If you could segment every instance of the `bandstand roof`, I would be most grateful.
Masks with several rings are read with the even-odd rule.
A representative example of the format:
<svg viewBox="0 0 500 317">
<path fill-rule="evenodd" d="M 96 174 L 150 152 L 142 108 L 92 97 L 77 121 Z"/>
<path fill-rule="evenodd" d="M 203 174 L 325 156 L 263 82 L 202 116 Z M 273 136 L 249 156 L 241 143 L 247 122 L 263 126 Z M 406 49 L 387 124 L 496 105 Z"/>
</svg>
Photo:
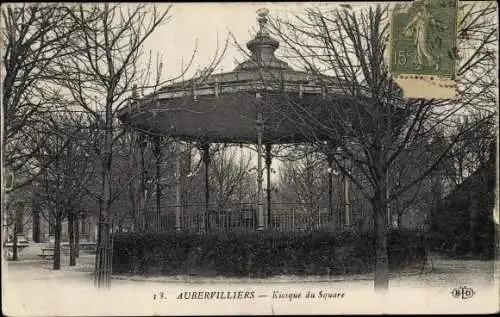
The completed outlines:
<svg viewBox="0 0 500 317">
<path fill-rule="evenodd" d="M 275 56 L 274 51 L 279 47 L 279 43 L 269 35 L 265 28 L 267 13 L 261 13 L 258 20 L 261 27 L 255 38 L 247 43 L 247 47 L 252 53 L 250 59 L 240 64 L 231 72 L 214 74 L 204 78 L 196 78 L 164 87 L 151 96 L 138 100 L 120 111 L 118 115 L 121 121 L 130 125 L 134 128 L 179 139 L 192 141 L 201 139 L 216 143 L 257 143 L 258 113 L 262 115 L 262 143 L 305 143 L 313 137 L 317 139 L 328 139 L 328 132 L 312 127 L 309 120 L 300 120 L 300 113 L 314 119 L 320 123 L 330 119 L 329 107 L 344 107 L 352 103 L 339 89 L 342 83 L 334 78 L 328 77 L 328 84 L 321 83 L 308 73 L 293 70 L 289 65 Z"/>
</svg>

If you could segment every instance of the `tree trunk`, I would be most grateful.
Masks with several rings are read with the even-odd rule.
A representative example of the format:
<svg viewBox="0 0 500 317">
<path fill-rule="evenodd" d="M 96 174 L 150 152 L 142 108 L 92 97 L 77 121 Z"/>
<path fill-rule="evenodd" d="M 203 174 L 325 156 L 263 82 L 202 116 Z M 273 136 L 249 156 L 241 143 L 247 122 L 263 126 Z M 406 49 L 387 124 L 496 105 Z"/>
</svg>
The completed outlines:
<svg viewBox="0 0 500 317">
<path fill-rule="evenodd" d="M 32 238 L 35 243 L 39 243 L 40 241 L 40 212 L 41 211 L 37 210 L 33 212 L 33 229 Z"/>
<path fill-rule="evenodd" d="M 109 228 L 108 223 L 102 223 L 99 227 L 100 236 L 98 249 L 97 251 L 98 257 L 96 257 L 97 264 L 96 281 L 96 286 L 100 288 L 109 288 L 111 283 L 110 278 L 111 278 L 110 273 L 110 257 L 111 257 L 109 244 L 110 242 Z"/>
<path fill-rule="evenodd" d="M 109 288 L 111 284 L 111 280 L 109 274 L 110 270 L 107 259 L 110 256 L 108 246 L 108 236 L 104 234 L 109 230 L 109 225 L 111 221 L 110 207 L 111 201 L 111 191 L 112 179 L 111 175 L 112 169 L 112 156 L 113 134 L 113 119 L 112 106 L 114 102 L 114 91 L 116 83 L 113 81 L 107 92 L 106 104 L 105 127 L 105 133 L 104 146 L 102 160 L 103 165 L 102 180 L 103 191 L 99 219 L 98 240 L 96 258 L 96 263 L 94 275 L 94 285 L 98 288 Z M 106 4 L 105 10 L 106 15 L 108 8 Z M 110 74 L 112 79 L 114 74 Z"/>
<path fill-rule="evenodd" d="M 394 210 L 397 217 L 397 222 L 396 224 L 397 228 L 401 228 L 402 222 L 402 211 L 400 205 L 400 203 L 398 199 L 396 199 L 394 205 L 395 205 Z"/>
<path fill-rule="evenodd" d="M 80 227 L 80 217 L 78 216 L 76 216 L 74 220 L 74 224 L 75 240 L 74 246 L 75 252 L 75 257 L 78 258 L 79 256 L 79 249 Z"/>
<path fill-rule="evenodd" d="M 146 199 L 145 195 L 146 187 L 146 179 L 145 156 L 145 143 L 144 138 L 145 137 L 141 136 L 140 142 L 140 151 L 141 157 L 140 161 L 141 175 L 141 181 L 140 179 L 141 187 L 139 199 L 140 211 L 142 213 L 144 221 L 144 226 L 142 229 L 145 231 L 149 229 L 149 219 L 148 214 L 146 208 Z"/>
<path fill-rule="evenodd" d="M 139 217 L 140 217 L 138 213 L 134 213 L 133 222 L 133 230 L 131 231 L 135 231 L 133 232 L 140 230 L 138 229 L 139 227 Z M 137 208 L 136 211 L 134 212 L 137 212 Z"/>
<path fill-rule="evenodd" d="M 56 223 L 55 224 L 55 234 L 54 249 L 53 270 L 59 270 L 60 268 L 61 254 L 61 243 L 62 223 L 62 217 L 60 216 L 56 216 L 55 219 Z"/>
<path fill-rule="evenodd" d="M 17 208 L 15 211 L 15 219 L 13 229 L 13 247 L 12 260 L 14 261 L 18 261 L 18 236 L 17 238 L 18 232 L 18 219 L 17 219 L 19 210 L 18 212 Z"/>
<path fill-rule="evenodd" d="M 388 262 L 387 233 L 386 226 L 387 228 L 387 217 L 385 201 L 382 193 L 386 194 L 384 190 L 377 189 L 372 200 L 374 214 L 375 230 L 375 249 L 376 259 L 375 270 L 374 285 L 375 291 L 386 291 L 389 285 L 388 276 L 389 271 Z"/>
<path fill-rule="evenodd" d="M 108 246 L 110 218 L 111 184 L 112 140 L 113 135 L 112 126 L 112 116 L 110 106 L 113 102 L 109 102 L 106 108 L 106 128 L 104 149 L 103 158 L 103 192 L 99 218 L 98 241 L 97 248 L 94 285 L 98 288 L 110 288 L 111 283 L 110 274 L 110 267 L 108 267 L 108 257 L 110 256 Z"/>
<path fill-rule="evenodd" d="M 69 239 L 70 255 L 70 259 L 69 266 L 74 266 L 76 265 L 75 246 L 74 225 L 74 216 L 71 211 L 68 217 L 68 235 Z"/>
</svg>

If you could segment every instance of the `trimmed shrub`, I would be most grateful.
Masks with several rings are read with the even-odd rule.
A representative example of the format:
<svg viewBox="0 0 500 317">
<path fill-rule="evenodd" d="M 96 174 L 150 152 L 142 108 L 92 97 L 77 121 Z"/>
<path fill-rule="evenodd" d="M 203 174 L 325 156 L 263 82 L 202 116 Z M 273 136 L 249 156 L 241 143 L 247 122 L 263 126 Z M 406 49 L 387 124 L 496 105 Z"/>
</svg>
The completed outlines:
<svg viewBox="0 0 500 317">
<path fill-rule="evenodd" d="M 374 236 L 373 232 L 340 231 L 336 232 L 326 231 L 304 232 L 281 232 L 269 230 L 258 232 L 238 232 L 210 233 L 199 235 L 190 232 L 128 233 L 119 233 L 114 235 L 113 258 L 113 272 L 119 274 L 169 275 L 192 274 L 208 276 L 246 277 L 266 277 L 280 275 L 334 275 L 372 272 L 375 264 Z M 388 237 L 389 265 L 391 270 L 399 269 L 413 264 L 422 263 L 425 252 L 424 240 L 418 232 L 403 230 L 389 230 Z"/>
</svg>

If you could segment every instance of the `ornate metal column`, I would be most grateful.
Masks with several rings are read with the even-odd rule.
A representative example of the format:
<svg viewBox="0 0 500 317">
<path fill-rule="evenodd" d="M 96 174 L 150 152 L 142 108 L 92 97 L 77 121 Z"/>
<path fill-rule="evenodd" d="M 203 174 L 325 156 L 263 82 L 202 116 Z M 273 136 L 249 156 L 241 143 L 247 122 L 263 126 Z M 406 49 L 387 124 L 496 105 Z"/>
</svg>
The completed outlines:
<svg viewBox="0 0 500 317">
<path fill-rule="evenodd" d="M 156 173 L 155 177 L 156 183 L 156 228 L 158 232 L 162 229 L 161 214 L 161 188 L 160 183 L 161 165 L 162 155 L 161 146 L 161 142 L 162 138 L 158 136 L 153 138 L 154 144 L 154 149 L 156 160 Z"/>
<path fill-rule="evenodd" d="M 261 109 L 261 97 L 260 93 L 256 93 L 257 105 L 257 119 L 256 123 L 257 135 L 257 188 L 257 207 L 258 217 L 257 230 L 264 230 L 264 221 L 262 189 L 263 176 L 262 161 L 262 129 L 263 121 Z"/>
<path fill-rule="evenodd" d="M 327 171 L 328 193 L 328 213 L 329 221 L 333 229 L 340 227 L 341 228 L 342 223 L 338 223 L 341 216 L 334 214 L 333 199 L 333 174 L 338 175 L 334 171 L 333 166 L 335 151 L 335 146 L 334 142 L 330 141 L 323 141 L 323 153 L 325 154 L 328 167 Z"/>
<path fill-rule="evenodd" d="M 176 158 L 176 170 L 175 174 L 176 192 L 176 199 L 175 218 L 175 222 L 174 226 L 176 231 L 180 231 L 181 229 L 181 211 L 182 213 L 181 204 L 181 164 L 180 149 L 180 145 L 176 144 L 175 148 Z"/>
<path fill-rule="evenodd" d="M 139 209 L 143 216 L 143 225 L 142 230 L 148 230 L 150 223 L 149 218 L 149 214 L 146 207 L 146 199 L 147 195 L 146 190 L 146 183 L 147 173 L 145 163 L 145 152 L 147 144 L 146 138 L 145 134 L 139 132 L 138 138 L 140 154 L 140 190 Z"/>
<path fill-rule="evenodd" d="M 267 224 L 268 228 L 272 228 L 272 216 L 271 195 L 271 167 L 272 159 L 271 152 L 272 146 L 269 142 L 265 144 L 265 149 L 266 153 L 265 160 L 267 175 Z"/>
<path fill-rule="evenodd" d="M 351 214 L 350 193 L 350 180 L 348 175 L 344 174 L 344 204 L 345 210 L 344 227 L 346 228 L 350 228 L 351 224 Z M 346 162 L 345 166 L 347 171 L 349 172 L 351 171 L 350 167 L 350 163 L 348 159 L 347 158 L 345 162 Z"/>
<path fill-rule="evenodd" d="M 209 165 L 211 160 L 209 150 L 209 144 L 206 140 L 202 145 L 203 156 L 203 160 L 205 167 L 205 211 L 204 215 L 201 219 L 201 224 L 200 226 L 202 230 L 207 231 L 209 226 L 209 200 L 210 196 L 209 185 Z"/>
<path fill-rule="evenodd" d="M 333 154 L 329 153 L 328 153 L 327 157 L 328 169 L 328 212 L 330 220 L 334 227 L 336 227 L 335 225 L 333 207 Z"/>
</svg>

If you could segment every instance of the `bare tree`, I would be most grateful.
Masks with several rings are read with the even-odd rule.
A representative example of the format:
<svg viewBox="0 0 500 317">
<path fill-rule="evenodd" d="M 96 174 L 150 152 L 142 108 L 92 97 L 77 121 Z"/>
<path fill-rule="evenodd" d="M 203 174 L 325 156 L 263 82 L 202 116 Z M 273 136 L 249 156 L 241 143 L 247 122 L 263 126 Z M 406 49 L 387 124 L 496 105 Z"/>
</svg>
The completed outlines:
<svg viewBox="0 0 500 317">
<path fill-rule="evenodd" d="M 397 223 L 400 227 L 403 214 L 411 210 L 430 211 L 424 216 L 430 221 L 430 213 L 436 206 L 437 201 L 445 196 L 487 162 L 490 156 L 490 148 L 495 136 L 493 118 L 483 120 L 485 115 L 480 113 L 470 115 L 458 120 L 458 133 L 463 133 L 463 137 L 452 146 L 448 154 L 434 171 L 417 184 L 393 200 L 390 206 L 397 218 Z M 435 152 L 440 152 L 449 147 L 447 138 L 436 133 L 431 140 L 421 139 L 420 145 L 415 142 L 414 146 L 403 152 L 395 161 L 391 169 L 390 178 L 391 188 L 398 188 L 405 178 L 413 178 L 407 174 L 420 173 L 419 169 L 422 161 L 426 161 L 428 153 L 422 150 L 427 142 L 431 142 L 432 146 L 436 148 Z M 470 126 L 475 126 L 471 130 Z"/>
<path fill-rule="evenodd" d="M 496 24 L 493 20 L 495 5 L 491 3 L 467 3 L 460 6 L 459 40 L 466 44 L 458 50 L 458 101 L 447 100 L 403 99 L 399 89 L 392 80 L 385 61 L 385 52 L 389 34 L 389 7 L 379 5 L 367 9 L 355 10 L 346 7 L 329 9 L 314 7 L 294 16 L 294 20 L 275 19 L 272 24 L 273 32 L 284 42 L 289 56 L 297 59 L 321 86 L 335 87 L 337 94 L 327 96 L 323 106 L 321 115 L 290 100 L 283 105 L 274 107 L 282 115 L 308 129 L 305 133 L 314 143 L 318 129 L 329 134 L 331 143 L 338 144 L 343 157 L 335 157 L 334 161 L 341 171 L 350 178 L 372 205 L 376 235 L 375 244 L 376 256 L 374 286 L 376 290 L 388 289 L 387 220 L 387 207 L 389 203 L 420 182 L 434 170 L 448 155 L 452 145 L 465 138 L 465 131 L 453 130 L 452 118 L 459 113 L 475 108 L 489 109 L 492 116 L 494 78 L 496 35 Z M 430 145 L 422 149 L 430 159 L 421 164 L 419 172 L 404 179 L 405 183 L 396 188 L 389 188 L 387 175 L 395 161 L 406 149 L 413 148 L 423 138 L 429 139 L 437 133 L 445 130 L 449 146 L 436 153 Z M 368 181 L 368 186 L 363 186 L 358 175 Z M 477 122 L 466 131 L 474 129 L 481 122 Z M 353 169 L 347 168 L 346 160 Z"/>
<path fill-rule="evenodd" d="M 213 156 L 210 171 L 210 183 L 214 193 L 214 207 L 218 210 L 222 211 L 238 202 L 241 188 L 239 186 L 244 183 L 249 174 L 250 164 L 250 156 L 242 157 L 238 157 L 239 153 L 235 147 L 228 147 L 224 145 L 219 145 Z"/>
<path fill-rule="evenodd" d="M 65 7 L 42 4 L 2 5 L 2 40 L 3 44 L 2 99 L 3 128 L 2 151 L 5 167 L 17 174 L 21 174 L 25 177 L 17 177 L 13 190 L 28 184 L 32 180 L 26 174 L 29 169 L 29 161 L 40 148 L 35 147 L 29 148 L 25 146 L 33 132 L 31 128 L 38 121 L 41 114 L 56 110 L 59 104 L 60 91 L 55 87 L 45 84 L 51 76 L 51 70 L 56 59 L 65 57 L 72 53 L 68 48 L 71 35 L 77 31 L 80 26 L 70 23 L 71 6 Z"/>
<path fill-rule="evenodd" d="M 85 193 L 84 187 L 93 175 L 93 169 L 89 160 L 85 159 L 85 150 L 81 143 L 82 138 L 80 134 L 82 127 L 82 114 L 63 114 L 48 116 L 43 139 L 39 141 L 40 149 L 40 154 L 35 157 L 40 163 L 40 172 L 37 182 L 39 186 L 39 196 L 42 204 L 53 213 L 55 224 L 55 237 L 53 270 L 60 270 L 60 260 L 62 225 L 63 220 L 67 217 L 70 242 L 70 265 L 75 265 L 76 256 L 74 245 L 74 220 L 81 207 L 82 197 Z"/>
<path fill-rule="evenodd" d="M 310 227 L 314 226 L 316 219 L 319 219 L 320 207 L 327 207 L 326 198 L 326 189 L 328 188 L 325 177 L 327 170 L 324 158 L 319 153 L 307 151 L 300 160 L 292 161 L 285 161 L 283 165 L 280 169 L 280 196 L 282 200 L 288 203 L 297 203 L 301 209 L 309 215 L 308 220 Z"/>
<path fill-rule="evenodd" d="M 140 59 L 142 52 L 141 48 L 144 42 L 157 27 L 166 21 L 169 9 L 162 10 L 144 5 L 125 6 L 104 4 L 86 6 L 80 4 L 77 9 L 71 12 L 73 23 L 80 26 L 81 30 L 72 40 L 71 45 L 78 48 L 79 54 L 74 54 L 67 58 L 59 60 L 59 73 L 63 74 L 57 83 L 66 89 L 75 101 L 75 106 L 82 108 L 93 116 L 93 120 L 103 132 L 102 141 L 99 148 L 102 176 L 102 196 L 100 200 L 100 210 L 98 240 L 98 249 L 96 259 L 96 287 L 109 286 L 110 280 L 110 235 L 112 216 L 109 211 L 113 197 L 111 192 L 112 180 L 112 152 L 113 144 L 117 136 L 114 113 L 128 103 L 133 85 L 138 83 L 144 73 L 140 71 Z M 93 21 L 88 22 L 89 18 Z"/>
<path fill-rule="evenodd" d="M 448 159 L 443 163 L 444 167 L 444 176 L 449 180 L 451 189 L 460 184 L 489 159 L 490 145 L 495 139 L 495 126 L 494 119 L 486 114 L 479 112 L 475 112 L 470 115 L 460 119 L 460 124 L 458 131 L 465 131 L 467 138 L 464 138 L 452 146 Z M 477 126 L 471 130 L 469 126 Z M 481 124 L 477 124 L 478 120 Z M 485 121 L 485 115 L 487 118 Z"/>
<path fill-rule="evenodd" d="M 255 174 L 251 165 L 252 158 L 248 150 L 241 145 L 231 144 L 212 144 L 209 149 L 210 161 L 208 171 L 208 186 L 209 212 L 207 218 L 207 227 L 218 228 L 229 228 L 237 225 L 238 221 L 232 222 L 233 217 L 240 217 L 242 211 L 248 211 L 248 205 L 253 201 L 256 194 L 255 181 Z M 203 161 L 203 151 L 193 144 L 185 147 L 186 151 L 182 153 L 183 161 L 181 173 L 182 205 L 189 216 L 199 216 L 198 209 L 206 204 L 207 197 L 204 168 L 201 168 Z M 188 222 L 188 226 L 193 225 Z"/>
<path fill-rule="evenodd" d="M 124 204 L 120 208 L 127 211 L 117 215 L 117 226 L 125 224 L 132 225 L 135 229 L 139 228 L 141 219 L 148 222 L 152 215 L 151 211 L 154 207 L 157 221 L 161 211 L 161 207 L 165 200 L 164 195 L 166 187 L 174 183 L 167 176 L 173 174 L 172 157 L 179 154 L 173 152 L 172 139 L 166 137 L 150 136 L 140 131 L 129 131 L 116 141 L 114 149 L 115 166 L 114 177 L 115 192 L 122 188 L 122 194 L 119 198 Z M 151 223 L 144 223 L 145 228 Z M 160 222 L 155 224 L 159 228 Z"/>
<path fill-rule="evenodd" d="M 389 221 L 399 227 L 403 227 L 403 218 L 409 219 L 405 215 L 421 219 L 413 219 L 412 223 L 417 224 L 417 227 L 425 227 L 426 222 L 429 218 L 429 212 L 441 197 L 444 192 L 434 193 L 439 195 L 435 197 L 433 191 L 442 184 L 442 177 L 443 163 L 434 169 L 434 171 L 410 188 L 393 199 L 388 206 L 388 211 Z M 423 161 L 431 160 L 435 159 L 434 152 L 438 153 L 444 149 L 441 142 L 441 138 L 435 136 L 430 139 L 422 138 L 418 141 L 414 142 L 412 147 L 404 150 L 391 165 L 387 181 L 390 190 L 397 190 L 403 184 L 405 184 L 407 179 L 412 179 L 421 173 L 420 168 Z M 436 147 L 438 150 L 431 150 Z"/>
<path fill-rule="evenodd" d="M 14 175 L 15 183 L 6 190 L 2 185 L 2 200 L 7 201 L 4 190 L 11 194 L 32 182 L 41 170 L 35 157 L 40 155 L 41 149 L 38 137 L 40 134 L 38 130 L 40 122 L 43 118 L 53 112 L 63 109 L 66 105 L 59 88 L 50 84 L 54 75 L 55 60 L 74 54 L 73 48 L 69 43 L 73 35 L 79 30 L 80 26 L 71 22 L 71 12 L 74 6 L 60 6 L 52 4 L 14 4 L 2 6 L 1 26 L 3 67 L 2 71 L 1 144 L 1 163 L 8 173 Z M 6 206 L 2 203 L 2 213 Z"/>
<path fill-rule="evenodd" d="M 100 210 L 98 238 L 98 250 L 96 258 L 95 286 L 110 287 L 111 249 L 110 233 L 112 226 L 113 215 L 111 211 L 111 204 L 116 197 L 122 194 L 123 187 L 113 194 L 112 189 L 113 178 L 112 170 L 113 144 L 127 131 L 116 124 L 116 112 L 140 98 L 144 102 L 156 105 L 157 99 L 156 88 L 165 83 L 161 81 L 162 63 L 158 56 L 155 65 L 150 55 L 149 60 L 143 56 L 143 44 L 158 27 L 168 21 L 171 6 L 160 9 L 156 6 L 145 4 L 120 5 L 100 4 L 80 5 L 72 12 L 71 16 L 73 23 L 80 26 L 80 31 L 71 39 L 71 44 L 79 54 L 74 54 L 67 58 L 58 60 L 58 74 L 62 74 L 57 82 L 74 99 L 74 106 L 92 114 L 94 121 L 102 132 L 102 141 L 99 148 L 102 177 L 102 194 L 100 198 Z M 221 59 L 214 58 L 214 64 Z M 214 67 L 209 67 L 206 71 L 211 71 Z M 153 94 L 146 94 L 151 90 Z"/>
</svg>

